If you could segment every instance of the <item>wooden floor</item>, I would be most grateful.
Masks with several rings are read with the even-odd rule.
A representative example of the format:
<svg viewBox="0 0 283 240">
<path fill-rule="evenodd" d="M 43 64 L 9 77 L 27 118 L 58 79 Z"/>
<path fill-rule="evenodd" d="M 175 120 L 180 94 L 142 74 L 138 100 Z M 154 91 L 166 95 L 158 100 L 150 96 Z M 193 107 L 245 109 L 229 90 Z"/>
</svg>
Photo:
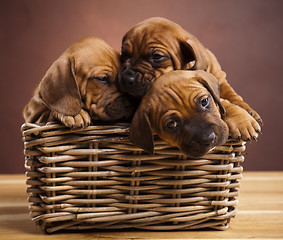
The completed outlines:
<svg viewBox="0 0 283 240">
<path fill-rule="evenodd" d="M 0 175 L 0 239 L 7 240 L 34 239 L 38 240 L 45 239 L 56 239 L 60 240 L 85 239 L 183 239 L 277 239 L 283 239 L 283 172 L 246 172 L 241 182 L 238 212 L 237 216 L 230 222 L 230 228 L 226 231 L 180 231 L 160 232 L 138 231 L 125 232 L 125 231 L 90 232 L 68 233 L 57 233 L 50 235 L 45 234 L 32 222 L 27 209 L 27 198 L 25 182 L 25 175 Z"/>
</svg>

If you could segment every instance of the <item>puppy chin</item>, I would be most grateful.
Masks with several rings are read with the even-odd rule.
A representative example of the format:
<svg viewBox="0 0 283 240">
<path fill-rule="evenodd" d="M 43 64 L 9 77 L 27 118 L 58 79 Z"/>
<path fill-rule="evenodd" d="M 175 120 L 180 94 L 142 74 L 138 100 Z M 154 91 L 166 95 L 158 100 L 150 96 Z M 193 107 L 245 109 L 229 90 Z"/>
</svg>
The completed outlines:
<svg viewBox="0 0 283 240">
<path fill-rule="evenodd" d="M 180 146 L 179 148 L 181 152 L 187 156 L 187 157 L 192 158 L 199 158 L 203 156 L 208 153 L 211 149 L 215 147 L 216 146 L 202 147 L 198 147 L 198 149 L 192 146 Z"/>
<path fill-rule="evenodd" d="M 107 115 L 102 109 L 98 109 L 96 104 L 92 104 L 91 107 L 90 111 L 90 115 L 92 119 L 92 120 L 99 121 L 109 121 L 111 120 L 110 116 Z"/>
<path fill-rule="evenodd" d="M 92 104 L 90 110 L 90 115 L 93 120 L 102 121 L 112 122 L 120 120 L 128 120 L 132 116 L 134 111 L 134 107 L 130 100 L 126 95 L 123 95 L 116 98 L 112 101 L 107 104 L 108 105 L 102 104 Z"/>
</svg>

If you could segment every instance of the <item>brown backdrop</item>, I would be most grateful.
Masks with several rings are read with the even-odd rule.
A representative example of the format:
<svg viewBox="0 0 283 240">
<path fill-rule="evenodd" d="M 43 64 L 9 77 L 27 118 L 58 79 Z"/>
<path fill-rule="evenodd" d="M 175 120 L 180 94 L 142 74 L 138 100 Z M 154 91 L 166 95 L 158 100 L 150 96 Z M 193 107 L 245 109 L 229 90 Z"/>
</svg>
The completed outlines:
<svg viewBox="0 0 283 240">
<path fill-rule="evenodd" d="M 282 132 L 282 73 L 283 68 L 282 59 L 283 25 L 282 11 L 283 7 L 283 1 L 270 0 L 200 0 L 196 1 L 184 0 L 98 0 L 51 0 L 47 1 L 37 0 L 2 0 L 0 9 L 1 27 L 1 102 L 1 137 L 0 141 L 1 153 L 0 173 L 19 173 L 24 172 L 23 144 L 21 140 L 20 127 L 23 122 L 22 109 L 32 95 L 33 90 L 54 60 L 74 41 L 87 36 L 94 36 L 101 37 L 119 51 L 122 36 L 129 28 L 148 17 L 157 16 L 165 17 L 178 23 L 199 38 L 201 42 L 215 54 L 228 76 L 229 82 L 240 95 L 262 115 L 264 121 L 263 134 L 258 141 L 248 145 L 248 155 L 244 164 L 245 170 L 283 170 L 283 160 L 280 155 Z"/>
</svg>

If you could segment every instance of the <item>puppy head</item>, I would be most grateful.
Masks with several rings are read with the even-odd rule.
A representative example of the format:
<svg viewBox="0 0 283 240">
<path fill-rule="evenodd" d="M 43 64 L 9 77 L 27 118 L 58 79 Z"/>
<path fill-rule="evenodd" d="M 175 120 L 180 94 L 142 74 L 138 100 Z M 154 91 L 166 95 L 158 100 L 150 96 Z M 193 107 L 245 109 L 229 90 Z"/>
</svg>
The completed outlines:
<svg viewBox="0 0 283 240">
<path fill-rule="evenodd" d="M 140 98 L 145 94 L 149 87 L 157 78 L 165 73 L 173 70 L 188 69 L 198 69 L 203 70 L 207 68 L 207 63 L 203 48 L 203 47 L 196 38 L 188 33 L 181 27 L 177 24 L 163 18 L 150 18 L 135 26 L 124 35 L 122 43 L 121 56 L 122 67 L 118 75 L 118 85 L 120 90 L 128 93 L 135 97 Z"/>
<path fill-rule="evenodd" d="M 134 116 L 130 126 L 130 138 L 133 143 L 148 152 L 153 153 L 154 149 L 153 134 L 154 132 L 161 138 L 170 144 L 178 147 L 185 154 L 191 157 L 199 157 L 205 154 L 216 145 L 220 145 L 227 141 L 228 135 L 228 128 L 226 124 L 221 118 L 221 114 L 226 113 L 220 101 L 218 81 L 210 74 L 206 72 L 197 70 L 199 71 L 176 71 L 165 74 L 156 80 L 142 100 L 141 103 Z"/>
<path fill-rule="evenodd" d="M 82 107 L 89 111 L 92 118 L 107 121 L 112 121 L 129 117 L 132 110 L 132 106 L 128 97 L 118 91 L 115 82 L 115 78 L 120 65 L 118 53 L 105 42 L 98 38 L 91 37 L 79 41 L 70 46 L 53 64 L 49 69 L 39 85 L 39 92 L 40 96 L 47 107 L 54 111 L 70 116 L 74 116 L 78 114 Z"/>
</svg>

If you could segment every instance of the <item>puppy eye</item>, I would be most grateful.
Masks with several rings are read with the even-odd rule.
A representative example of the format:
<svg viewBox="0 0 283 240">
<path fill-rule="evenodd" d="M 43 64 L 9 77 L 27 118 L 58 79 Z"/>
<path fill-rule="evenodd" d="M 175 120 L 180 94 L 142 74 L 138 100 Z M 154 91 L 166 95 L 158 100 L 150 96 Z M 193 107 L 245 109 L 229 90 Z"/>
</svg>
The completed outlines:
<svg viewBox="0 0 283 240">
<path fill-rule="evenodd" d="M 109 77 L 105 76 L 103 77 L 96 77 L 97 80 L 101 82 L 107 82 L 108 78 Z"/>
<path fill-rule="evenodd" d="M 168 125 L 166 125 L 168 129 L 174 129 L 178 127 L 179 125 L 179 123 L 174 120 L 170 120 L 167 124 Z"/>
<path fill-rule="evenodd" d="M 122 48 L 120 58 L 121 61 L 123 62 L 129 58 L 131 57 L 131 55 L 129 51 L 125 49 Z"/>
<path fill-rule="evenodd" d="M 166 56 L 156 53 L 155 52 L 152 56 L 152 60 L 155 62 L 160 62 L 165 60 L 166 58 Z"/>
<path fill-rule="evenodd" d="M 209 106 L 209 97 L 207 97 L 201 100 L 201 105 L 204 109 L 205 108 Z"/>
<path fill-rule="evenodd" d="M 98 76 L 92 76 L 87 79 L 89 80 L 96 80 L 100 82 L 105 83 L 108 81 L 108 76 L 96 77 Z"/>
<path fill-rule="evenodd" d="M 129 58 L 127 54 L 128 53 L 122 52 L 120 58 L 120 59 L 123 63 L 127 58 Z"/>
</svg>

